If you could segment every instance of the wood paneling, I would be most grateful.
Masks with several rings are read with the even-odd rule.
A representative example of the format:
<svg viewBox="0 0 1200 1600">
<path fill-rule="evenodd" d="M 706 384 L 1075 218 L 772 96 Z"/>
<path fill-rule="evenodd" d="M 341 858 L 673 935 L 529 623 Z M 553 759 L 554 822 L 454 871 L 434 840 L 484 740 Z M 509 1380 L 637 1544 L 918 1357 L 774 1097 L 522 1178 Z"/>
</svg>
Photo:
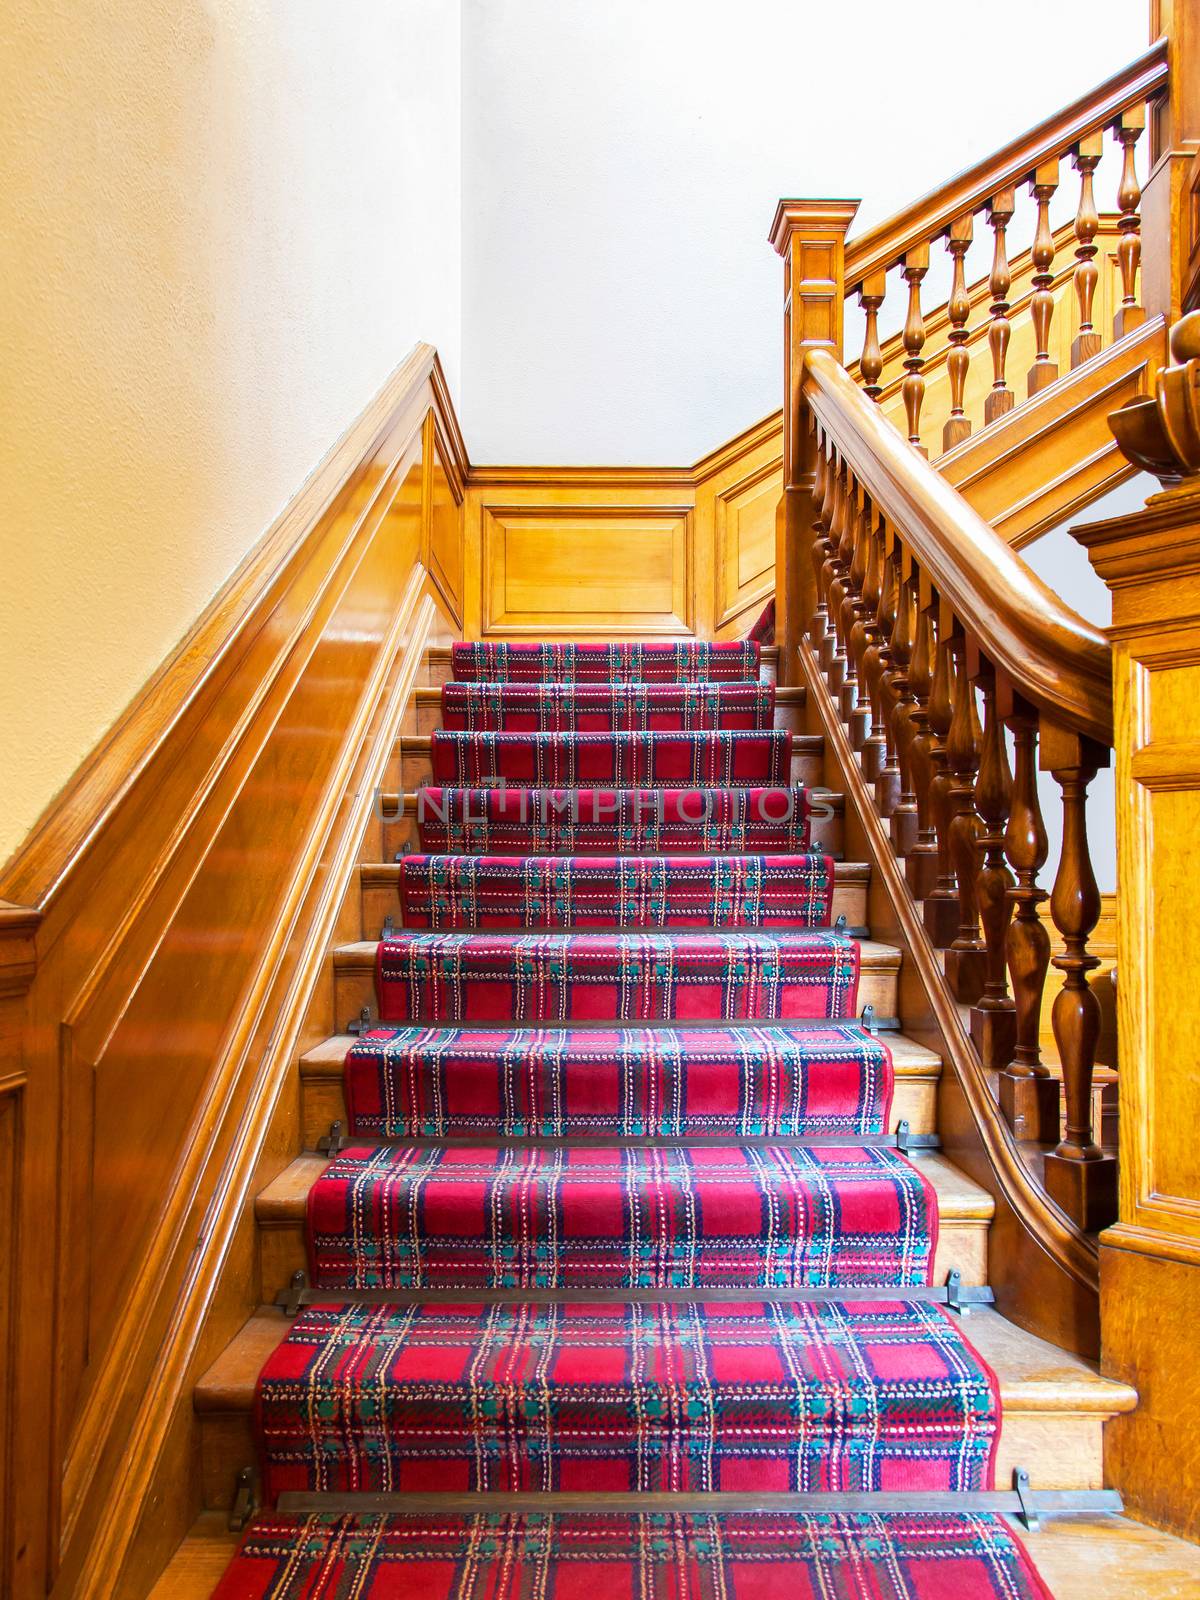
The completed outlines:
<svg viewBox="0 0 1200 1600">
<path fill-rule="evenodd" d="M 1105 1441 L 1109 1473 L 1141 1516 L 1193 1538 L 1200 1536 L 1200 1397 L 1195 1380 L 1194 1326 L 1200 1299 L 1200 1102 L 1200 1023 L 1187 991 L 1194 962 L 1195 844 L 1200 826 L 1200 478 L 1192 477 L 1177 492 L 1153 496 L 1144 511 L 1075 530 L 1112 593 L 1118 808 L 1117 999 L 1120 1042 L 1120 1217 L 1101 1238 L 1103 1351 L 1106 1370 L 1136 1382 L 1141 1397 L 1137 1412 L 1115 1425 Z"/>
<path fill-rule="evenodd" d="M 692 594 L 692 515 L 689 506 L 524 505 L 486 506 L 482 522 L 482 568 L 484 575 L 482 627 L 483 637 L 647 637 L 661 635 L 689 636 L 694 632 Z"/>
<path fill-rule="evenodd" d="M 727 637 L 746 632 L 774 589 L 774 520 L 780 492 L 782 438 L 777 416 L 746 431 L 690 468 L 564 468 L 502 467 L 471 469 L 465 512 L 464 623 L 468 637 Z"/>
<path fill-rule="evenodd" d="M 0 879 L 0 1108 L 0 1359 L 5 1360 L 0 1478 L 11 1470 L 10 1523 L 0 1523 L 0 1590 L 18 1597 L 141 1593 L 198 1509 L 189 1377 L 261 1294 L 249 1249 L 250 1199 L 297 1119 L 292 1064 L 316 994 L 327 1012 L 325 951 L 341 929 L 342 908 L 427 643 L 451 637 L 462 563 L 457 507 L 466 462 L 433 350 L 423 345 L 406 361 L 87 763 Z"/>
</svg>

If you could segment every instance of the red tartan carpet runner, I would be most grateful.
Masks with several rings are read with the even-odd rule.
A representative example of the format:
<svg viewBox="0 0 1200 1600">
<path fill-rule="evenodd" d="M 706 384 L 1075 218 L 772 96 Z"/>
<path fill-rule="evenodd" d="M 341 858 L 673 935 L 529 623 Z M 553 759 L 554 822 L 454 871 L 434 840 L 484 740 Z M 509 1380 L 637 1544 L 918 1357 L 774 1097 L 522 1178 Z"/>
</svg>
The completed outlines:
<svg viewBox="0 0 1200 1600">
<path fill-rule="evenodd" d="M 392 1517 L 266 1517 L 251 1531 L 215 1600 L 346 1600 L 369 1595 L 375 1600 L 706 1600 L 1005 1600 L 1050 1600 L 1020 1543 L 997 1518 L 967 1514 L 906 1516 L 760 1514 L 725 1518 L 680 1514 L 502 1515 Z"/>
<path fill-rule="evenodd" d="M 423 855 L 404 858 L 400 881 L 401 908 L 405 927 L 450 929 L 499 928 L 811 928 L 829 924 L 834 868 L 828 855 L 799 853 L 788 856 L 766 856 L 578 858 L 548 855 L 502 856 Z"/>
<path fill-rule="evenodd" d="M 796 787 L 646 789 L 458 788 L 429 786 L 419 793 L 417 817 L 422 849 L 432 853 L 473 855 L 543 853 L 578 855 L 595 854 L 766 853 L 804 851 L 809 847 L 810 831 L 806 790 Z"/>
<path fill-rule="evenodd" d="M 582 733 L 514 733 L 434 731 L 431 740 L 432 776 L 438 784 L 463 786 L 524 785 L 540 788 L 593 787 L 644 787 L 778 786 L 791 782 L 792 736 L 787 730 L 721 732 Z"/>
<path fill-rule="evenodd" d="M 501 1029 L 406 1027 L 372 1029 L 351 1047 L 345 1067 L 345 1092 L 352 1130 L 357 1136 L 383 1138 L 628 1136 L 697 1136 L 742 1137 L 882 1133 L 888 1123 L 894 1082 L 890 1055 L 883 1041 L 852 1025 L 809 1027 L 739 1025 L 715 1029 Z"/>
<path fill-rule="evenodd" d="M 401 856 L 395 923 L 374 951 L 377 1016 L 347 1052 L 343 1082 L 348 1135 L 308 1190 L 305 1230 L 313 1302 L 286 1324 L 259 1377 L 255 1417 L 265 1506 L 218 1590 L 220 1600 L 411 1597 L 433 1600 L 850 1600 L 1048 1600 L 1023 1548 L 999 1519 L 983 1515 L 691 1514 L 651 1504 L 625 1513 L 446 1508 L 375 1515 L 338 1504 L 313 1517 L 278 1515 L 280 1494 L 647 1494 L 972 1492 L 991 1488 L 1000 1421 L 997 1381 L 953 1315 L 912 1293 L 933 1283 L 938 1196 L 919 1166 L 880 1139 L 892 1127 L 893 1061 L 886 1042 L 858 1025 L 860 944 L 830 923 L 837 864 L 810 844 L 810 798 L 792 779 L 792 733 L 774 727 L 774 687 L 759 680 L 759 644 L 731 644 L 456 645 L 417 815 L 421 853 Z"/>
<path fill-rule="evenodd" d="M 914 1166 L 890 1149 L 760 1148 L 434 1149 L 355 1147 L 342 1151 L 309 1193 L 308 1232 L 313 1282 L 321 1287 L 396 1288 L 417 1287 L 792 1288 L 802 1285 L 923 1285 L 929 1281 L 937 1211 L 932 1191 Z"/>
</svg>

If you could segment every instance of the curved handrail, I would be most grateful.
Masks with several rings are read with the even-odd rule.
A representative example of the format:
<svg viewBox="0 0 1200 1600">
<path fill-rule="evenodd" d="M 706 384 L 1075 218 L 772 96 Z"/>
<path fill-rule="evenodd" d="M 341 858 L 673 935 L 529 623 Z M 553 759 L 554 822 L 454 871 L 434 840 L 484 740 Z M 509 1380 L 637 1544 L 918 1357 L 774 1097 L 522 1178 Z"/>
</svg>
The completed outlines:
<svg viewBox="0 0 1200 1600">
<path fill-rule="evenodd" d="M 995 668 L 1000 669 L 1030 704 L 1076 731 L 1111 746 L 1113 732 L 1111 647 L 1105 634 L 1067 607 L 931 465 L 906 441 L 827 350 L 807 351 L 801 393 L 824 431 L 881 513 L 892 523 L 920 567 Z"/>
<path fill-rule="evenodd" d="M 889 269 L 912 247 L 937 238 L 960 216 L 978 210 L 999 191 L 1022 181 L 1042 162 L 1064 153 L 1081 139 L 1108 126 L 1120 113 L 1158 94 L 1168 82 L 1167 41 L 1161 38 L 1137 59 L 1079 99 L 890 218 L 846 243 L 845 282 L 848 295 L 870 274 Z"/>
</svg>

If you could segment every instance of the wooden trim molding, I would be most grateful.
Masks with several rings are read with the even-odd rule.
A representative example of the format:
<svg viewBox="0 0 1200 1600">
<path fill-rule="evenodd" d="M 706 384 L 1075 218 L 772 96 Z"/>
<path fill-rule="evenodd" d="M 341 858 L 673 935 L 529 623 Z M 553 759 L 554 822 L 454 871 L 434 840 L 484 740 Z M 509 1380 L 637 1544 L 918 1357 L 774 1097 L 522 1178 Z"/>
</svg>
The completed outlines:
<svg viewBox="0 0 1200 1600">
<path fill-rule="evenodd" d="M 774 591 L 774 526 L 781 485 L 782 431 L 779 412 L 756 423 L 690 467 L 518 466 L 472 467 L 466 483 L 464 625 L 468 637 L 503 638 L 731 637 L 747 631 Z"/>
<path fill-rule="evenodd" d="M 196 1512 L 190 1386 L 195 1373 L 261 1294 L 249 1246 L 250 1202 L 264 1172 L 294 1148 L 291 1066 L 341 922 L 377 790 L 395 782 L 389 766 L 429 646 L 455 636 L 462 605 L 462 493 L 469 466 L 435 351 L 420 345 L 367 407 L 0 874 L 0 1354 L 6 1418 L 0 1461 L 9 1520 L 0 1525 L 0 1590 L 21 1600 L 57 1593 L 92 1597 L 144 1591 Z"/>
</svg>

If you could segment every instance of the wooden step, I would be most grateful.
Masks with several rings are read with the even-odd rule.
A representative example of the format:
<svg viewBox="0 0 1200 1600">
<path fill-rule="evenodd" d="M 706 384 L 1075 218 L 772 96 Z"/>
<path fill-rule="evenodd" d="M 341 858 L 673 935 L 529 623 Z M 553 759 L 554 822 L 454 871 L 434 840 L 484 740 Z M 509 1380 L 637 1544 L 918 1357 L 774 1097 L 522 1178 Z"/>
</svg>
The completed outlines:
<svg viewBox="0 0 1200 1600">
<path fill-rule="evenodd" d="M 365 1007 L 378 1016 L 374 978 L 377 940 L 346 944 L 333 951 L 335 1025 L 341 1029 L 358 1016 Z M 897 1016 L 899 972 L 902 956 L 898 948 L 869 940 L 860 940 L 860 972 L 858 1011 L 871 1004 L 879 1017 L 888 1018 Z"/>
<path fill-rule="evenodd" d="M 428 725 L 429 707 L 417 709 L 417 717 L 426 716 L 426 725 L 420 726 L 417 734 L 405 733 L 396 742 L 401 785 L 406 789 L 414 789 L 431 781 L 429 736 L 438 726 L 437 722 Z M 825 780 L 824 735 L 793 733 L 791 782 L 819 787 Z"/>
<path fill-rule="evenodd" d="M 420 849 L 416 823 L 418 800 L 416 789 L 430 781 L 429 739 L 405 738 L 402 744 L 401 764 L 406 793 L 382 792 L 377 796 L 377 814 L 382 820 L 383 855 L 389 860 L 399 852 Z M 839 855 L 843 848 L 845 805 L 844 794 L 820 788 L 820 777 L 808 778 L 796 774 L 797 757 L 793 756 L 793 783 L 819 787 L 821 792 L 812 796 L 811 838 L 814 847 Z M 412 746 L 420 747 L 417 757 L 407 753 Z M 424 767 L 420 773 L 414 773 L 414 764 Z M 823 755 L 818 763 L 823 766 Z"/>
<path fill-rule="evenodd" d="M 395 927 L 403 926 L 399 896 L 400 862 L 363 863 L 359 869 L 361 897 L 361 930 L 364 938 L 379 937 L 385 918 L 391 914 Z M 870 864 L 838 862 L 835 866 L 831 916 L 834 921 L 843 915 L 849 927 L 865 926 L 868 914 L 867 898 L 870 876 Z"/>
<path fill-rule="evenodd" d="M 1034 1535 L 1013 1524 L 1056 1600 L 1096 1600 L 1099 1596 L 1128 1595 L 1133 1600 L 1182 1600 L 1200 1594 L 1200 1546 L 1125 1517 L 1083 1516 L 1049 1521 Z M 147 1600 L 208 1600 L 237 1546 L 240 1536 L 229 1533 L 224 1513 L 206 1512 L 200 1515 Z"/>
<path fill-rule="evenodd" d="M 1102 1376 L 1093 1365 L 1025 1332 L 991 1309 L 974 1311 L 963 1323 L 964 1334 L 997 1374 L 1003 1415 L 996 1465 L 996 1483 L 1009 1484 L 1014 1465 L 1025 1466 L 1037 1488 L 1092 1488 L 1103 1482 L 1102 1431 L 1105 1420 L 1136 1406 L 1136 1393 L 1128 1386 Z M 236 1472 L 256 1459 L 252 1411 L 256 1380 L 262 1365 L 286 1333 L 287 1323 L 280 1313 L 265 1308 L 248 1321 L 196 1385 L 193 1402 L 200 1419 L 204 1507 L 216 1510 L 230 1504 Z"/>
<path fill-rule="evenodd" d="M 351 1034 L 338 1034 L 324 1040 L 300 1058 L 302 1137 L 305 1146 L 313 1149 L 335 1120 L 348 1124 L 343 1088 L 343 1069 L 346 1055 L 355 1038 Z M 889 1033 L 883 1036 L 892 1053 L 895 1086 L 889 1131 L 894 1131 L 901 1120 L 907 1121 L 915 1134 L 935 1132 L 937 1083 L 943 1066 L 939 1055 L 901 1034 Z"/>
<path fill-rule="evenodd" d="M 967 1285 L 987 1282 L 987 1232 L 994 1213 L 993 1197 L 940 1155 L 921 1156 L 918 1165 L 937 1193 L 939 1225 L 933 1282 L 944 1282 L 948 1272 L 957 1267 Z M 255 1201 L 263 1291 L 267 1296 L 284 1287 L 294 1272 L 306 1269 L 305 1218 L 309 1191 L 329 1163 L 326 1157 L 312 1153 L 300 1156 L 260 1193 Z"/>
<path fill-rule="evenodd" d="M 778 729 L 788 729 L 798 733 L 802 730 L 806 687 L 801 685 L 780 686 L 776 690 L 773 726 Z M 419 735 L 429 734 L 441 725 L 441 686 L 417 686 L 412 693 L 416 714 L 416 730 Z"/>
<path fill-rule="evenodd" d="M 452 678 L 452 647 L 447 645 L 429 647 L 426 653 L 426 667 L 430 683 L 438 687 Z M 762 645 L 760 649 L 760 678 L 764 681 L 776 683 L 778 674 L 778 647 L 774 645 Z"/>
</svg>

